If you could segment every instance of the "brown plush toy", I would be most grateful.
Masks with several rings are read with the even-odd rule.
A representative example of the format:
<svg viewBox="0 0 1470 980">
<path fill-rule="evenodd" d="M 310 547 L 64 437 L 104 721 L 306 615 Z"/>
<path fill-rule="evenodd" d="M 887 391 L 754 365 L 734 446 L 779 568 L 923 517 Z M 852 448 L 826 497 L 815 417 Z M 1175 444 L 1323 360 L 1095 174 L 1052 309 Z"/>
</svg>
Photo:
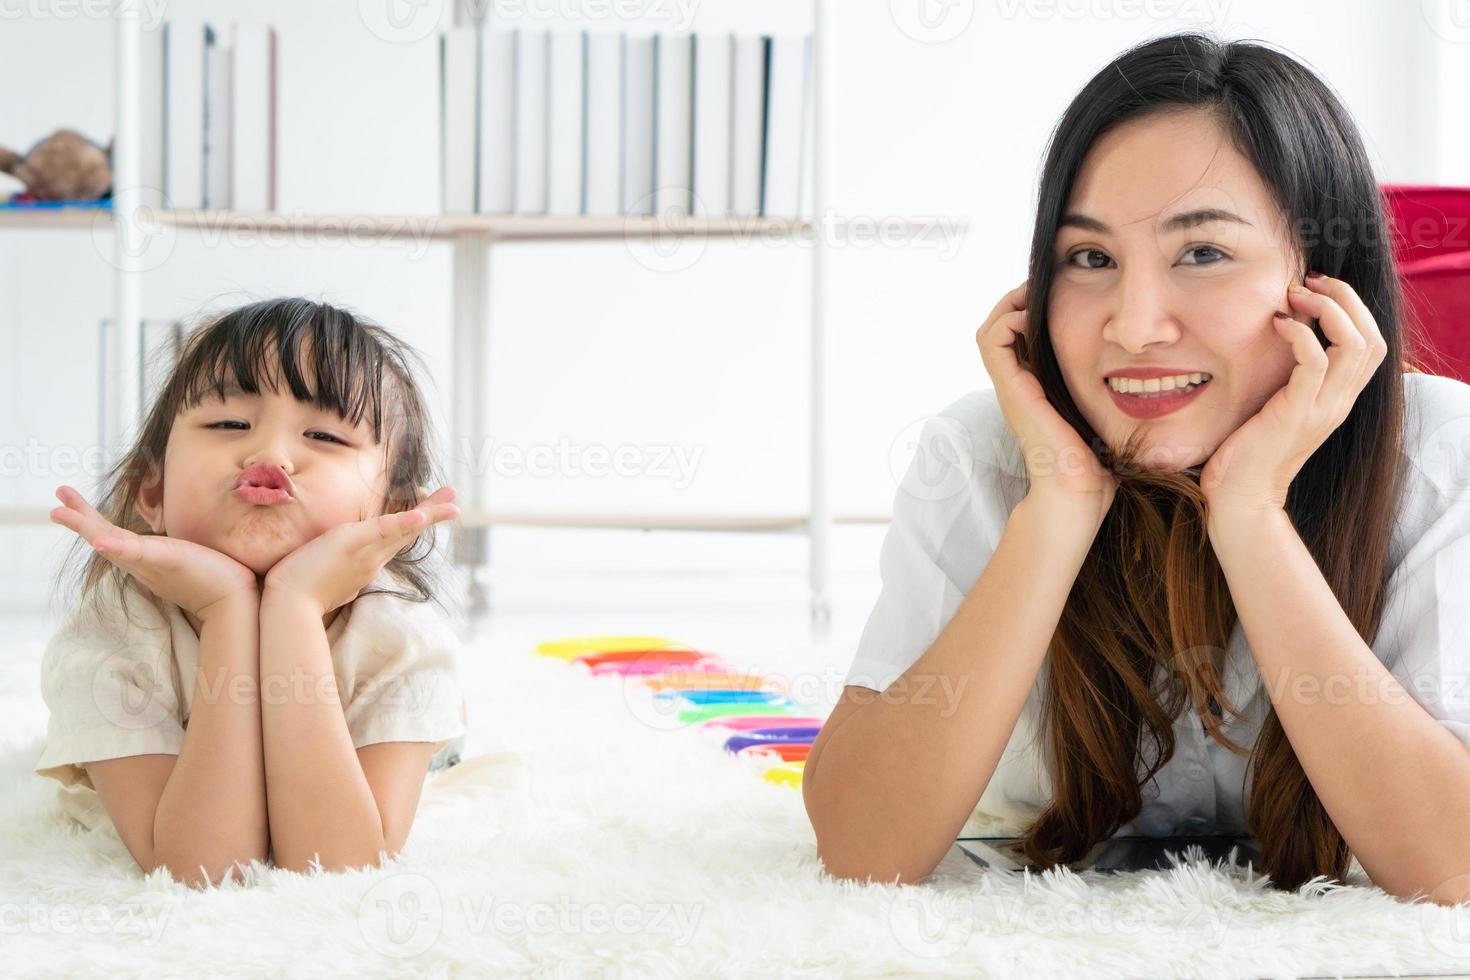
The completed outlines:
<svg viewBox="0 0 1470 980">
<path fill-rule="evenodd" d="M 62 129 L 41 140 L 23 157 L 0 146 L 0 171 L 12 174 L 27 186 L 24 196 L 40 201 L 96 199 L 106 196 L 111 192 L 112 176 L 110 161 L 112 146 L 102 147 L 75 131 Z"/>
</svg>

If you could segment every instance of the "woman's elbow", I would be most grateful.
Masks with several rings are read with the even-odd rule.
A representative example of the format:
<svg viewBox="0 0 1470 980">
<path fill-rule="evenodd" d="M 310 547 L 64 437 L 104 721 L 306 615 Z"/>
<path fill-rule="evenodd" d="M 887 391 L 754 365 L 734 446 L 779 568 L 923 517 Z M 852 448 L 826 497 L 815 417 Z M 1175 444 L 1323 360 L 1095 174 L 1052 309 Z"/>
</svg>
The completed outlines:
<svg viewBox="0 0 1470 980">
<path fill-rule="evenodd" d="M 827 874 L 835 878 L 863 883 L 908 884 L 919 883 L 928 877 L 934 868 L 920 866 L 901 858 L 849 848 L 839 849 L 825 848 L 819 838 L 817 856 Z"/>
</svg>

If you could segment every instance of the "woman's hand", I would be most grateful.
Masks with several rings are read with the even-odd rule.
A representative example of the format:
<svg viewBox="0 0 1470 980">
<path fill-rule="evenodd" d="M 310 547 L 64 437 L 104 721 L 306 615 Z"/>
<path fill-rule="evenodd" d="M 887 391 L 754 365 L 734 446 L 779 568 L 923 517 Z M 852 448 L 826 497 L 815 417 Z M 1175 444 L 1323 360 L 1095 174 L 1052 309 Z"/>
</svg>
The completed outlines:
<svg viewBox="0 0 1470 980">
<path fill-rule="evenodd" d="M 1030 479 L 1029 497 L 1045 498 L 1063 506 L 1080 506 L 1100 523 L 1111 505 L 1119 483 L 1049 401 L 1037 377 L 1021 363 L 1013 345 L 1026 329 L 1029 280 L 1007 293 L 994 308 L 976 336 L 982 359 L 995 387 L 1002 411 L 1019 443 Z"/>
<path fill-rule="evenodd" d="M 1290 343 L 1297 362 L 1286 385 L 1222 443 L 1202 469 L 1200 487 L 1212 512 L 1283 510 L 1290 484 L 1307 460 L 1348 416 L 1358 397 L 1386 356 L 1387 344 L 1367 307 L 1346 282 L 1321 275 L 1307 276 L 1307 289 L 1292 283 L 1287 292 L 1289 303 L 1308 318 L 1316 318 L 1331 345 L 1325 351 L 1308 321 L 1279 314 L 1272 320 L 1281 336 Z"/>
<path fill-rule="evenodd" d="M 421 502 L 413 509 L 339 525 L 315 537 L 279 560 L 264 577 L 263 596 L 289 594 L 305 599 L 324 616 L 351 601 L 372 582 L 384 565 L 409 544 L 415 536 L 435 523 L 457 517 L 460 509 L 451 502 L 456 494 L 454 487 L 445 485 L 427 498 L 420 487 Z"/>
<path fill-rule="evenodd" d="M 51 522 L 63 525 L 86 539 L 98 553 L 130 574 L 155 595 L 173 603 L 203 621 L 211 609 L 228 600 L 243 597 L 255 602 L 258 596 L 256 572 L 225 554 L 196 543 L 163 535 L 140 535 L 115 525 L 93 508 L 77 490 L 62 484 L 55 493 L 65 506 L 50 511 Z"/>
</svg>

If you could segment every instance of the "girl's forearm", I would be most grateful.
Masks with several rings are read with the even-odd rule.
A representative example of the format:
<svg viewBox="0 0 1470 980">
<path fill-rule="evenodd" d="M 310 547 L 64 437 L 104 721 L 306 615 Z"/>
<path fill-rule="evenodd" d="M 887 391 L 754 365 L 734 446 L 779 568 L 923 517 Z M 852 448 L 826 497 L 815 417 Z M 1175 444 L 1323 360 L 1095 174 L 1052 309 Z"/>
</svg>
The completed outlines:
<svg viewBox="0 0 1470 980">
<path fill-rule="evenodd" d="M 212 880 L 236 861 L 266 860 L 270 848 L 258 689 L 258 600 L 250 596 L 213 608 L 201 622 L 199 659 L 191 708 L 182 748 L 158 802 L 153 829 L 153 862 L 190 875 L 202 864 Z"/>
<path fill-rule="evenodd" d="M 315 855 L 326 872 L 375 865 L 385 844 L 381 815 L 346 725 L 320 610 L 295 595 L 265 590 L 260 605 L 260 665 L 264 754 L 270 833 L 277 866 L 305 872 Z"/>
</svg>

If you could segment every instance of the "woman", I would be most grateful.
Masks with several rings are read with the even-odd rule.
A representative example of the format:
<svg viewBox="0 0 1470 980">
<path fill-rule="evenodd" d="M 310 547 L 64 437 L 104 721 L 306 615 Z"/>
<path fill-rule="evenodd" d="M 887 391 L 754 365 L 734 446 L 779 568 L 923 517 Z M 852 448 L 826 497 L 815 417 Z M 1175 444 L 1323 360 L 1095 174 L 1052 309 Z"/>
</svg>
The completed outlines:
<svg viewBox="0 0 1470 980">
<path fill-rule="evenodd" d="M 1470 434 L 1470 386 L 1408 367 L 1403 307 L 1376 181 L 1352 120 L 1327 86 L 1302 64 L 1263 46 L 1184 32 L 1128 49 L 1083 87 L 1053 133 L 1041 181 L 1027 280 L 998 303 L 976 336 L 993 388 L 964 396 L 926 425 L 919 454 L 899 490 L 880 562 L 883 584 L 840 698 L 807 761 L 803 790 L 824 865 L 836 876 L 911 881 L 928 876 L 976 808 L 1024 827 L 1023 853 L 1040 866 L 1080 862 L 1097 842 L 1118 834 L 1252 834 L 1274 885 L 1292 889 L 1320 874 L 1343 879 L 1354 859 L 1387 892 L 1455 900 L 1470 892 L 1470 697 L 1450 684 L 1470 671 L 1462 569 L 1470 574 L 1470 482 L 1444 443 Z"/>
</svg>

